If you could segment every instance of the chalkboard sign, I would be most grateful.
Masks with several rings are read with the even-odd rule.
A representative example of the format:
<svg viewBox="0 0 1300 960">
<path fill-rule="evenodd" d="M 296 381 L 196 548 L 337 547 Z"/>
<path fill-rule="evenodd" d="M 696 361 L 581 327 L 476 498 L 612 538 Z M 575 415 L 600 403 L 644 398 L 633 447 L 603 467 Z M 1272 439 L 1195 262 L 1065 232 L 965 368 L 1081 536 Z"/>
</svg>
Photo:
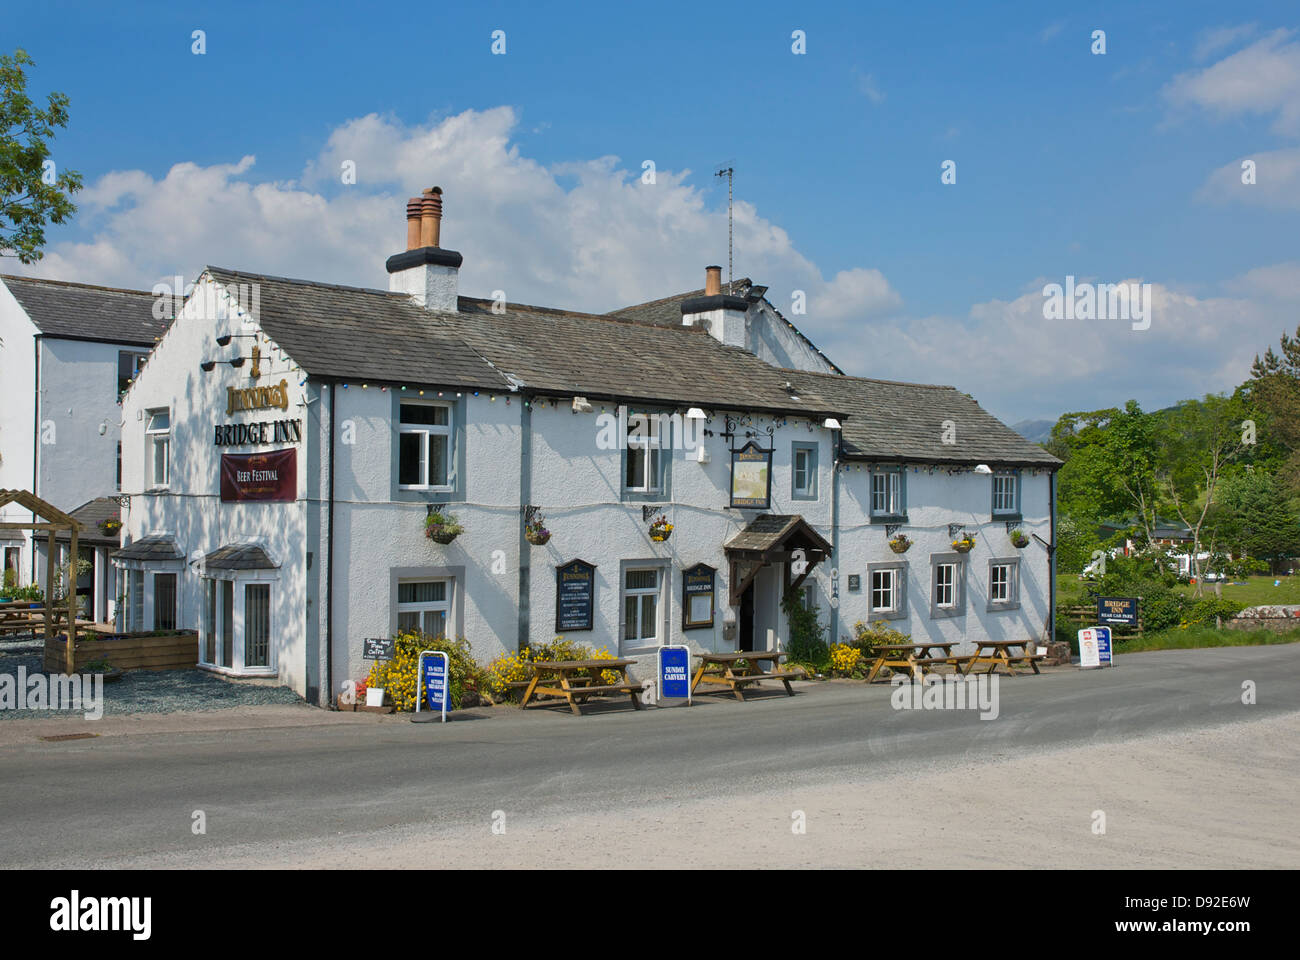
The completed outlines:
<svg viewBox="0 0 1300 960">
<path fill-rule="evenodd" d="M 701 563 L 682 571 L 682 597 L 683 629 L 713 628 L 715 612 L 715 568 Z"/>
<path fill-rule="evenodd" d="M 1098 622 L 1102 624 L 1136 626 L 1138 621 L 1138 598 L 1124 598 L 1098 597 Z"/>
<path fill-rule="evenodd" d="M 391 638 L 365 638 L 363 642 L 363 659 L 381 660 L 392 660 L 395 654 L 395 640 Z"/>
<path fill-rule="evenodd" d="M 575 558 L 566 564 L 557 566 L 556 617 L 556 631 L 563 634 L 572 631 L 588 631 L 593 629 L 594 601 L 594 565 Z"/>
</svg>

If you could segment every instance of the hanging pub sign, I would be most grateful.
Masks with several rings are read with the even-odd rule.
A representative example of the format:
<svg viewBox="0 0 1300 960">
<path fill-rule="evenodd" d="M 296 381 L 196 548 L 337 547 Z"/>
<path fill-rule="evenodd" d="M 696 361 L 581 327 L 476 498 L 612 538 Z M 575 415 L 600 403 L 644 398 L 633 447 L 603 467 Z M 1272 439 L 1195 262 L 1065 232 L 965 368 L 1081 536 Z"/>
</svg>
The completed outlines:
<svg viewBox="0 0 1300 960">
<path fill-rule="evenodd" d="M 253 454 L 221 454 L 220 498 L 222 502 L 273 501 L 294 501 L 297 493 L 296 462 L 296 449 L 289 449 Z"/>
<path fill-rule="evenodd" d="M 594 601 L 594 574 L 595 566 L 580 559 L 575 559 L 556 568 L 557 583 L 556 596 L 556 632 L 563 633 L 573 631 L 588 631 L 593 629 Z"/>
<path fill-rule="evenodd" d="M 710 628 L 714 627 L 715 607 L 715 585 L 716 569 L 706 564 L 701 563 L 682 571 L 682 602 L 683 630 Z"/>
<path fill-rule="evenodd" d="M 769 509 L 770 500 L 772 451 L 760 447 L 752 441 L 740 449 L 732 451 L 731 507 L 749 509 Z"/>
</svg>

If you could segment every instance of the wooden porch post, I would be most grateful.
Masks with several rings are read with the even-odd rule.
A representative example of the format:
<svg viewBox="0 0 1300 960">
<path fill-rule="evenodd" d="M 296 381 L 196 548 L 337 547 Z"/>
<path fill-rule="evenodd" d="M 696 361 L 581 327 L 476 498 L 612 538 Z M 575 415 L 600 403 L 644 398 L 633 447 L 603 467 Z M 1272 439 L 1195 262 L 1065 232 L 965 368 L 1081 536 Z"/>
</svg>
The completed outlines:
<svg viewBox="0 0 1300 960">
<path fill-rule="evenodd" d="M 55 554 L 56 547 L 54 531 L 51 527 L 47 535 L 47 550 L 45 608 L 46 641 L 52 640 L 54 635 L 54 582 L 56 565 Z"/>
<path fill-rule="evenodd" d="M 79 558 L 78 547 L 78 529 L 75 523 L 70 527 L 70 555 L 68 593 L 68 611 L 69 621 L 67 633 L 67 666 L 65 671 L 69 674 L 74 673 L 76 668 L 75 657 L 77 599 L 77 570 Z"/>
</svg>

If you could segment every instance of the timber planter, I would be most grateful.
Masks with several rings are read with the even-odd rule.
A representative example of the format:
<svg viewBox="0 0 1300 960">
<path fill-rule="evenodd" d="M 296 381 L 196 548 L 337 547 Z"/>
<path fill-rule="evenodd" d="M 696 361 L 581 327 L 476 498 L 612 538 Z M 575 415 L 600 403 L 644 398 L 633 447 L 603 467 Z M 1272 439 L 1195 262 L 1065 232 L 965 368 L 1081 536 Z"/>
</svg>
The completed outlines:
<svg viewBox="0 0 1300 960">
<path fill-rule="evenodd" d="M 86 672 L 89 665 L 108 663 L 110 673 L 131 670 L 167 670 L 197 668 L 199 648 L 197 631 L 179 631 L 96 635 L 79 635 L 76 642 L 75 663 L 67 664 L 66 635 L 45 641 L 44 668 L 47 672 L 73 673 Z"/>
</svg>

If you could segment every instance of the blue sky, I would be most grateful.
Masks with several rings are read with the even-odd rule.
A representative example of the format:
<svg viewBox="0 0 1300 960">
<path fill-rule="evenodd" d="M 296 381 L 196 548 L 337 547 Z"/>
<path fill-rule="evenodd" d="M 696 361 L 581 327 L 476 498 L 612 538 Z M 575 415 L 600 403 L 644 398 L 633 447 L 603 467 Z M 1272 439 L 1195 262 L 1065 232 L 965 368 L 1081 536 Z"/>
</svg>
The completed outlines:
<svg viewBox="0 0 1300 960">
<path fill-rule="evenodd" d="M 141 286 L 212 263 L 329 281 L 384 286 L 383 258 L 403 245 L 402 200 L 434 182 L 448 191 L 444 244 L 465 253 L 461 292 L 485 296 L 504 288 L 512 300 L 602 311 L 702 285 L 703 265 L 726 260 L 725 187 L 711 174 L 718 161 L 734 160 L 738 209 L 736 272 L 770 286 L 769 298 L 789 315 L 794 289 L 808 292 L 808 315 L 790 317 L 850 373 L 958 385 L 1008 421 L 1139 400 L 1151 407 L 1234 385 L 1248 374 L 1249 359 L 1300 320 L 1300 13 L 1294 3 L 1257 3 L 1235 17 L 1224 3 L 829 5 L 764 4 L 538 5 L 144 3 L 115 6 L 46 2 L 7 9 L 2 48 L 24 47 L 37 62 L 32 89 L 70 94 L 73 122 L 58 138 L 55 157 L 87 178 L 77 223 L 50 231 L 47 259 L 33 271 L 66 279 Z M 1041 288 L 1068 275 L 1105 282 L 1139 279 L 1156 287 L 1152 329 L 1135 332 L 1126 321 L 1044 321 Z M 1235 181 L 1242 158 L 1258 158 L 1260 181 L 1249 187 Z M 341 184 L 336 170 L 355 159 L 357 184 Z M 505 30 L 506 55 L 491 54 L 492 31 Z M 957 183 L 940 183 L 942 161 L 956 162 Z M 656 163 L 657 184 L 641 184 L 642 161 Z M 206 31 L 206 54 L 192 54 L 192 30 Z M 1095 29 L 1106 31 L 1106 54 L 1090 52 Z M 792 53 L 792 31 L 805 31 L 807 54 Z"/>
</svg>

